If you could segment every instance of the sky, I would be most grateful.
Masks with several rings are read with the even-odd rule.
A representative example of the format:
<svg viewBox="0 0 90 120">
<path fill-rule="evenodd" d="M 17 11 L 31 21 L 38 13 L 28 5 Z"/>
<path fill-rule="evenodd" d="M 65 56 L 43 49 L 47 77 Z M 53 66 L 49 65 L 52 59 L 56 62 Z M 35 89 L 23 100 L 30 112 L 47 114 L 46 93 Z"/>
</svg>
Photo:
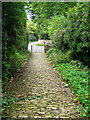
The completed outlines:
<svg viewBox="0 0 90 120">
<path fill-rule="evenodd" d="M 30 11 L 27 10 L 29 9 L 24 10 L 26 11 L 27 17 L 27 18 L 30 22 L 31 20 L 32 15 Z M 25 8 L 27 8 L 27 7 L 26 5 Z"/>
</svg>

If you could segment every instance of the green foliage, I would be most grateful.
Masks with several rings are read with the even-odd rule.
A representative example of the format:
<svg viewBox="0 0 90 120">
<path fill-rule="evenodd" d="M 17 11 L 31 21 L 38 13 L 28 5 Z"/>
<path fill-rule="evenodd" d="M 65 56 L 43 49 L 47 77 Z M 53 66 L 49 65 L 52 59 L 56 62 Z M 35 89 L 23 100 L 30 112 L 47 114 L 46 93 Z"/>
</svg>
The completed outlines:
<svg viewBox="0 0 90 120">
<path fill-rule="evenodd" d="M 90 56 L 89 58 L 90 47 L 89 43 L 90 39 L 90 33 L 89 22 L 90 18 L 88 17 L 89 15 L 89 3 L 77 3 L 77 5 L 76 6 L 72 8 L 68 8 L 67 12 L 65 12 L 65 15 L 59 16 L 55 15 L 49 23 L 48 30 L 50 38 L 54 39 L 53 40 L 53 46 L 60 49 L 62 52 L 66 52 L 70 50 L 72 51 L 72 56 L 70 56 L 74 59 L 77 59 L 81 61 L 85 64 L 90 65 Z"/>
<path fill-rule="evenodd" d="M 58 37 L 59 34 L 60 36 L 60 33 L 57 33 L 57 32 L 61 30 L 63 31 L 65 29 L 65 25 L 66 26 L 68 21 L 67 20 L 65 16 L 63 15 L 60 16 L 56 15 L 49 21 L 48 32 L 50 37 L 52 40 L 55 35 L 56 35 L 56 32 Z M 54 39 L 55 39 L 55 38 L 54 37 Z"/>
<path fill-rule="evenodd" d="M 64 2 L 31 2 L 29 6 L 30 11 L 32 14 L 32 18 L 35 23 L 36 23 L 38 36 L 40 39 L 40 34 L 44 33 L 42 32 L 47 32 L 48 30 L 47 29 L 49 21 L 54 15 L 60 15 L 64 13 L 65 15 L 65 10 L 66 10 L 71 6 L 72 7 L 76 5 L 76 4 L 74 1 L 73 3 L 69 2 L 68 3 L 66 2 L 62 3 Z"/>
<path fill-rule="evenodd" d="M 67 63 L 71 61 L 71 56 L 72 52 L 71 51 L 65 52 L 67 53 L 62 53 L 59 49 L 55 48 L 52 48 L 47 51 L 47 56 L 49 59 L 50 60 L 56 64 L 59 63 Z"/>
<path fill-rule="evenodd" d="M 52 48 L 48 50 L 46 54 L 48 55 L 46 56 L 50 59 L 49 60 L 56 64 L 58 60 L 57 61 L 57 57 L 58 49 L 54 48 Z"/>
<path fill-rule="evenodd" d="M 46 46 L 43 44 L 36 44 L 36 46 Z"/>
<path fill-rule="evenodd" d="M 40 34 L 40 39 L 43 40 L 41 39 L 45 40 L 49 40 L 49 38 L 48 33 L 44 33 L 44 32 Z"/>
<path fill-rule="evenodd" d="M 8 116 L 9 112 L 9 109 L 11 105 L 12 104 L 16 102 L 18 102 L 22 99 L 19 97 L 15 97 L 7 95 L 9 94 L 4 93 L 2 97 L 2 109 L 3 107 L 2 112 L 2 118 L 5 118 L 5 116 L 10 117 Z M 24 100 L 24 99 L 23 98 L 23 100 Z"/>
<path fill-rule="evenodd" d="M 25 7 L 24 9 L 25 4 L 23 1 L 22 3 L 16 2 L 6 2 L 8 3 L 4 2 L 6 3 L 2 3 L 2 27 L 3 29 L 2 34 L 3 48 L 2 52 L 3 56 L 2 57 L 3 61 L 2 63 L 3 69 L 2 67 L 3 72 L 2 70 L 2 75 L 3 85 L 4 85 L 8 82 L 9 78 L 15 74 L 17 70 L 18 69 L 19 69 L 22 63 L 23 62 L 24 62 L 28 54 L 27 49 L 28 42 L 26 36 L 26 16 Z"/>
<path fill-rule="evenodd" d="M 10 117 L 10 113 L 9 113 L 13 105 L 15 106 L 15 102 L 19 102 L 22 101 L 20 102 L 28 100 L 40 99 L 44 97 L 42 96 L 38 96 L 32 97 L 27 95 L 25 96 L 21 95 L 17 95 L 11 96 L 6 93 L 4 93 L 2 97 L 2 109 L 3 107 L 2 112 L 2 118 L 5 118 L 3 119 L 8 118 Z M 16 103 L 16 105 L 17 105 L 17 104 Z"/>
<path fill-rule="evenodd" d="M 21 67 L 22 63 L 26 61 L 27 57 L 28 55 L 29 57 L 30 52 L 23 52 L 23 53 L 19 51 L 15 48 L 15 50 L 14 48 L 12 53 L 9 53 L 8 57 L 8 61 L 4 61 L 6 60 L 4 58 L 3 65 L 3 70 L 2 74 L 3 78 L 2 76 L 3 84 L 4 87 L 5 83 L 6 85 L 10 77 L 15 75 L 18 69 Z"/>
<path fill-rule="evenodd" d="M 81 64 L 75 61 L 71 61 L 71 63 L 64 63 L 58 64 L 56 65 L 56 69 L 60 71 L 61 74 L 63 79 L 67 81 L 68 83 L 72 88 L 73 92 L 77 97 L 77 99 L 79 102 L 80 103 L 78 107 L 79 112 L 81 112 L 81 116 L 87 116 L 88 113 L 88 109 L 89 105 L 88 107 L 89 102 L 88 100 L 89 96 L 88 91 L 88 70 L 87 68 L 80 65 Z"/>
<path fill-rule="evenodd" d="M 65 53 L 59 52 L 59 54 L 57 56 L 57 61 L 58 59 L 57 63 L 67 63 L 71 61 L 71 51 L 69 51 Z"/>
<path fill-rule="evenodd" d="M 34 22 L 28 22 L 27 20 L 26 27 L 27 33 L 28 41 L 37 41 L 38 37 L 36 36 L 38 36 L 37 31 L 36 24 L 32 23 Z"/>
<path fill-rule="evenodd" d="M 90 42 L 90 33 L 88 25 L 88 21 L 89 9 L 88 3 L 77 3 L 77 7 L 72 8 L 72 10 L 70 7 L 67 13 L 67 20 L 69 21 L 65 33 L 63 37 L 64 42 L 68 44 L 68 49 L 69 49 L 73 50 L 73 54 L 75 57 L 75 58 L 79 59 L 84 62 L 84 63 L 89 64 L 90 59 L 89 58 L 88 53 L 90 49 L 90 47 L 88 43 L 89 40 Z"/>
<path fill-rule="evenodd" d="M 33 22 L 29 22 L 27 21 L 26 25 L 27 29 L 27 32 L 30 34 L 34 34 L 36 29 L 36 27 L 34 23 Z"/>
<path fill-rule="evenodd" d="M 66 10 L 70 7 L 72 7 L 76 5 L 76 3 L 67 2 L 69 3 L 65 2 L 64 3 L 62 2 L 32 2 L 34 3 L 30 3 L 30 9 L 33 14 L 34 14 L 32 18 L 35 20 L 33 21 L 36 21 L 41 22 L 42 20 L 42 22 L 46 19 L 50 19 L 50 18 L 54 16 L 52 15 L 58 14 L 56 15 L 60 14 L 58 15 L 65 13 L 65 9 Z M 39 19 L 40 21 L 38 21 Z"/>
</svg>

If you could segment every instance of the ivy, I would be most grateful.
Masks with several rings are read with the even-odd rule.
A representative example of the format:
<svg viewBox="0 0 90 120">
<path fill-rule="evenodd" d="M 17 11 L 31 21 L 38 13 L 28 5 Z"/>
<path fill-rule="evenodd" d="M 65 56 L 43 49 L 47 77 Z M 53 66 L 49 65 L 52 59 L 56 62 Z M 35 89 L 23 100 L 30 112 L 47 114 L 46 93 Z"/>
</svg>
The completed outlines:
<svg viewBox="0 0 90 120">
<path fill-rule="evenodd" d="M 4 3 L 3 1 L 2 6 L 2 29 L 3 27 L 2 34 L 2 40 L 3 44 L 2 45 L 3 48 L 2 52 L 3 56 L 2 57 L 3 60 L 2 65 L 3 63 L 2 68 L 3 66 L 2 71 L 2 77 L 3 85 L 5 85 L 7 83 L 11 76 L 15 76 L 14 75 L 17 71 L 17 69 L 19 69 L 22 63 L 23 62 L 25 61 L 28 54 L 27 51 L 27 47 L 28 43 L 26 33 L 26 16 L 25 7 L 24 7 L 26 3 L 22 2 L 23 3 L 17 2 L 10 2 Z"/>
<path fill-rule="evenodd" d="M 82 117 L 87 116 L 88 116 L 89 112 L 88 114 L 88 108 L 90 103 L 89 102 L 88 84 L 88 69 L 83 67 L 83 69 L 76 63 L 74 63 L 74 65 L 72 60 L 71 63 L 65 63 L 57 64 L 56 67 L 57 70 L 60 71 L 61 75 L 64 80 L 66 80 L 69 85 L 70 86 L 71 86 L 73 93 L 74 94 L 76 95 L 78 103 L 79 103 L 79 106 L 77 107 L 79 112 L 80 112 Z M 82 110 L 81 108 L 82 106 Z M 76 100 L 75 101 L 76 103 Z"/>
</svg>

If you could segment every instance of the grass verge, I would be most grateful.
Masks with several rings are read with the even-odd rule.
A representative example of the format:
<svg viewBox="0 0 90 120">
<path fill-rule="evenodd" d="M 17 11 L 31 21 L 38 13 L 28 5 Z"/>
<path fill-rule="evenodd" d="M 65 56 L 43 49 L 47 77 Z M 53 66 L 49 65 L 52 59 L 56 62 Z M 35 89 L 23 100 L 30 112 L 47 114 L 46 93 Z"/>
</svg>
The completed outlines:
<svg viewBox="0 0 90 120">
<path fill-rule="evenodd" d="M 46 46 L 43 44 L 36 44 L 36 46 Z"/>
</svg>

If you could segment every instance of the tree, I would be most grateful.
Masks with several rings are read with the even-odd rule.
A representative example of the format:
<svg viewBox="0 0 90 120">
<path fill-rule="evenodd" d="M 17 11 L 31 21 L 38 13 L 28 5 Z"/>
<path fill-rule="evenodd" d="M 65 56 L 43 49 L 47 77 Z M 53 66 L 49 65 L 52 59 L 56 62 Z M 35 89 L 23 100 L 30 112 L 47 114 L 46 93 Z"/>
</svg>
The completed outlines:
<svg viewBox="0 0 90 120">
<path fill-rule="evenodd" d="M 6 80 L 13 75 L 14 75 L 17 70 L 20 66 L 20 65 L 22 62 L 25 56 L 23 54 L 27 49 L 26 32 L 26 16 L 25 7 L 24 9 L 25 3 L 23 2 L 6 2 L 4 3 L 3 1 L 2 6 L 2 29 L 3 27 L 2 34 L 3 48 L 2 52 L 3 54 L 2 59 L 3 57 L 3 81 L 4 83 L 8 81 Z"/>
<path fill-rule="evenodd" d="M 72 8 L 68 8 L 68 10 L 64 13 L 66 14 L 62 16 L 64 17 L 60 17 L 56 15 L 55 15 L 50 22 L 48 27 L 48 31 L 50 36 L 53 40 L 53 46 L 58 48 L 64 53 L 70 50 L 71 51 L 71 55 L 72 59 L 77 59 L 90 66 L 90 57 L 89 59 L 90 46 L 89 42 L 90 40 L 90 36 L 89 19 L 90 21 L 89 13 L 90 15 L 89 10 L 89 3 L 77 3 L 77 5 Z M 64 29 L 64 33 L 63 31 Z"/>
<path fill-rule="evenodd" d="M 65 11 L 70 7 L 72 7 L 76 5 L 76 4 L 74 1 L 73 3 L 69 2 L 68 3 L 66 2 L 67 3 L 59 2 L 33 2 L 31 3 L 30 4 L 30 9 L 29 7 L 31 14 L 32 12 L 32 20 L 36 23 L 37 23 L 38 32 L 38 36 L 40 37 L 42 33 L 47 33 L 47 29 L 49 20 L 53 18 L 55 16 L 53 15 L 58 15 L 65 14 Z"/>
</svg>

